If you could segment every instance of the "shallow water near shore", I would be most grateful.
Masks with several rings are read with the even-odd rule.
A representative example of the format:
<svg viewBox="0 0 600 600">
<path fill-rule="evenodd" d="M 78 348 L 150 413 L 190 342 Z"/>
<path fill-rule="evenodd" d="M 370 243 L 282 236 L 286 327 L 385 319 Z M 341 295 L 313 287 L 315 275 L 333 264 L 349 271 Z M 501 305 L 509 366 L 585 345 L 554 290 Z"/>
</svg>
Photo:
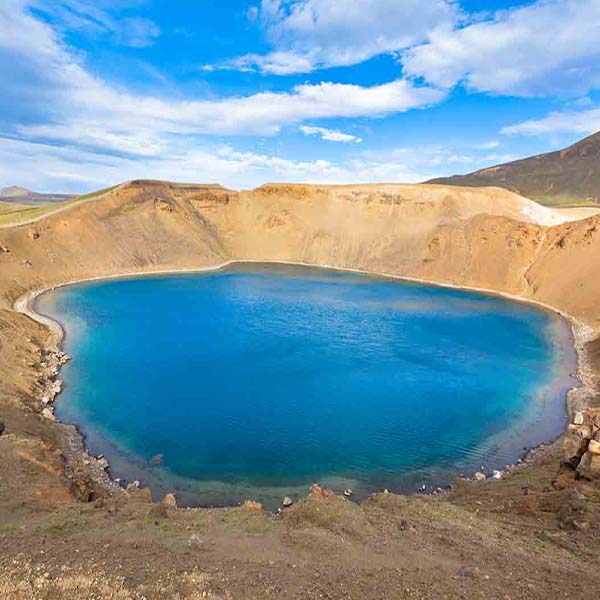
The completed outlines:
<svg viewBox="0 0 600 600">
<path fill-rule="evenodd" d="M 56 414 L 62 421 L 77 423 L 91 452 L 107 455 L 113 477 L 143 481 L 157 498 L 168 491 L 176 491 L 181 505 L 230 505 L 252 497 L 273 508 L 284 495 L 304 495 L 313 481 L 339 489 L 352 488 L 358 499 L 376 490 L 413 491 L 420 486 L 446 486 L 458 473 L 470 474 L 482 465 L 490 470 L 515 461 L 526 448 L 555 438 L 565 426 L 565 391 L 575 384 L 576 357 L 571 342 L 569 323 L 552 313 L 497 297 L 346 272 L 281 265 L 240 264 L 215 272 L 100 281 L 67 286 L 41 295 L 35 309 L 61 322 L 66 330 L 65 351 L 74 357 L 60 373 L 67 386 L 57 403 Z"/>
</svg>

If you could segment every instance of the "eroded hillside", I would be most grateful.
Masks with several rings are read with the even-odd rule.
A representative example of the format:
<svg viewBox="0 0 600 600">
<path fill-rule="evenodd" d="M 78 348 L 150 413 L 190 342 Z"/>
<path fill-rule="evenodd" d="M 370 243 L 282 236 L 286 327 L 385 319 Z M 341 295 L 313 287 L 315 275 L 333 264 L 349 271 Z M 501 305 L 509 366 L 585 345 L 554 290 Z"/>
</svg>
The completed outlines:
<svg viewBox="0 0 600 600">
<path fill-rule="evenodd" d="M 405 497 L 382 493 L 359 505 L 316 488 L 311 496 L 276 516 L 253 504 L 231 509 L 177 510 L 172 503 L 153 503 L 147 490 L 131 486 L 126 490 L 110 481 L 100 460 L 86 454 L 76 428 L 56 422 L 45 411 L 62 357 L 51 349 L 51 331 L 12 308 L 24 292 L 84 278 L 211 267 L 233 260 L 277 260 L 358 269 L 505 292 L 551 305 L 581 320 L 589 337 L 600 328 L 600 216 L 564 223 L 562 217 L 509 191 L 438 186 L 328 186 L 270 185 L 241 193 L 218 187 L 139 181 L 125 184 L 27 224 L 0 229 L 0 418 L 5 428 L 0 443 L 0 594 L 9 600 L 27 598 L 243 599 L 254 598 L 585 598 L 600 584 L 600 490 L 597 483 L 576 478 L 574 471 L 562 464 L 561 441 L 541 449 L 499 481 L 460 481 L 450 495 Z M 589 370 L 584 391 L 572 401 L 594 406 L 600 344 L 580 339 Z"/>
</svg>

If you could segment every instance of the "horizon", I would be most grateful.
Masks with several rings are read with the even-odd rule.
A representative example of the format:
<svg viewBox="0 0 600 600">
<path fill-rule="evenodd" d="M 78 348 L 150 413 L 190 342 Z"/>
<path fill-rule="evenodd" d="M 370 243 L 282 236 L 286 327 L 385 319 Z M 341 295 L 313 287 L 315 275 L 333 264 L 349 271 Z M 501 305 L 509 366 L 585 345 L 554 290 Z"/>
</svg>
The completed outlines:
<svg viewBox="0 0 600 600">
<path fill-rule="evenodd" d="M 160 0 L 7 0 L 0 9 L 0 66 L 5 84 L 0 104 L 0 188 L 15 186 L 46 193 L 86 193 L 133 179 L 158 179 L 188 183 L 220 184 L 231 189 L 252 189 L 267 183 L 304 183 L 321 184 L 420 183 L 432 178 L 465 173 L 564 148 L 600 129 L 600 0 L 492 0 L 436 0 L 425 6 L 415 0 L 344 0 L 333 5 L 323 0 L 261 0 L 192 6 Z"/>
</svg>

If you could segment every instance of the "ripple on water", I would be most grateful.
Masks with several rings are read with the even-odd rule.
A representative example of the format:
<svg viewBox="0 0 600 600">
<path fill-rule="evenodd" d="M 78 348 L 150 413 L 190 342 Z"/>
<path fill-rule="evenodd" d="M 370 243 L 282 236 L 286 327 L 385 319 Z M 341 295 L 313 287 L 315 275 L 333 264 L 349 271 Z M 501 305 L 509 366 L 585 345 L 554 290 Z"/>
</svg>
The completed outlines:
<svg viewBox="0 0 600 600">
<path fill-rule="evenodd" d="M 316 480 L 340 489 L 351 487 L 359 497 L 378 489 L 409 491 L 424 482 L 434 485 L 449 483 L 454 474 L 472 472 L 483 464 L 491 469 L 515 461 L 524 449 L 559 435 L 564 423 L 564 393 L 573 383 L 575 360 L 567 323 L 555 315 L 533 307 L 490 296 L 350 273 L 276 265 L 238 265 L 219 272 L 84 283 L 48 292 L 39 298 L 38 310 L 63 322 L 66 330 L 66 351 L 75 358 L 61 374 L 68 386 L 56 409 L 59 418 L 80 425 L 90 450 L 108 456 L 114 476 L 145 481 L 157 495 L 177 489 L 184 504 L 232 504 L 250 496 L 275 505 L 284 494 L 303 493 Z M 149 462 L 157 454 L 164 455 L 160 467 Z"/>
</svg>

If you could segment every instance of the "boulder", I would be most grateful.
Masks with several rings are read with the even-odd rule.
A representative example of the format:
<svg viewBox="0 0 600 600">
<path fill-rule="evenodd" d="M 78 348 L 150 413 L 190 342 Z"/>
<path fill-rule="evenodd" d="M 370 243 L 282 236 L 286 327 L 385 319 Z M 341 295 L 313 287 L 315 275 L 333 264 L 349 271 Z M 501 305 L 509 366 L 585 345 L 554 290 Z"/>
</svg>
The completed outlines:
<svg viewBox="0 0 600 600">
<path fill-rule="evenodd" d="M 593 439 L 589 441 L 588 447 L 588 451 L 592 454 L 596 455 L 600 455 L 600 441 L 595 440 L 597 439 Z"/>
<path fill-rule="evenodd" d="M 563 448 L 565 462 L 576 468 L 579 475 L 586 478 L 600 477 L 600 468 L 593 456 L 600 456 L 600 409 L 592 409 L 588 408 L 576 413 L 572 423 L 568 427 L 564 437 Z"/>
<path fill-rule="evenodd" d="M 474 476 L 475 480 L 478 481 L 483 481 L 487 479 L 486 475 L 480 471 L 477 471 Z"/>
<path fill-rule="evenodd" d="M 64 365 L 65 364 L 71 360 L 71 357 L 65 353 L 64 352 L 60 352 L 58 355 L 58 360 L 60 365 Z"/>
<path fill-rule="evenodd" d="M 46 407 L 41 411 L 42 416 L 55 422 L 56 418 L 51 407 Z"/>
<path fill-rule="evenodd" d="M 176 495 L 173 493 L 167 493 L 164 497 L 162 502 L 166 507 L 171 508 L 177 508 L 177 504 Z"/>
<path fill-rule="evenodd" d="M 570 424 L 566 431 L 563 444 L 564 457 L 564 461 L 574 466 L 578 464 L 581 457 L 587 449 L 588 439 L 588 433 L 582 425 Z"/>
<path fill-rule="evenodd" d="M 135 492 L 140 489 L 140 483 L 137 479 L 131 483 L 127 484 L 126 491 L 130 493 Z"/>
<path fill-rule="evenodd" d="M 284 496 L 282 503 L 283 507 L 288 507 L 292 505 L 293 503 L 292 499 L 288 496 L 286 496 L 285 498 Z"/>
<path fill-rule="evenodd" d="M 320 496 L 322 493 L 322 489 L 317 483 L 313 483 L 310 488 L 309 492 L 309 496 L 313 497 L 316 496 Z"/>
<path fill-rule="evenodd" d="M 588 450 L 582 457 L 577 467 L 577 474 L 581 477 L 587 479 L 593 479 L 600 478 L 600 454 L 594 454 Z"/>
<path fill-rule="evenodd" d="M 309 493 L 309 497 L 335 498 L 335 494 L 332 489 L 327 488 L 323 488 L 314 482 L 310 488 Z"/>
</svg>

